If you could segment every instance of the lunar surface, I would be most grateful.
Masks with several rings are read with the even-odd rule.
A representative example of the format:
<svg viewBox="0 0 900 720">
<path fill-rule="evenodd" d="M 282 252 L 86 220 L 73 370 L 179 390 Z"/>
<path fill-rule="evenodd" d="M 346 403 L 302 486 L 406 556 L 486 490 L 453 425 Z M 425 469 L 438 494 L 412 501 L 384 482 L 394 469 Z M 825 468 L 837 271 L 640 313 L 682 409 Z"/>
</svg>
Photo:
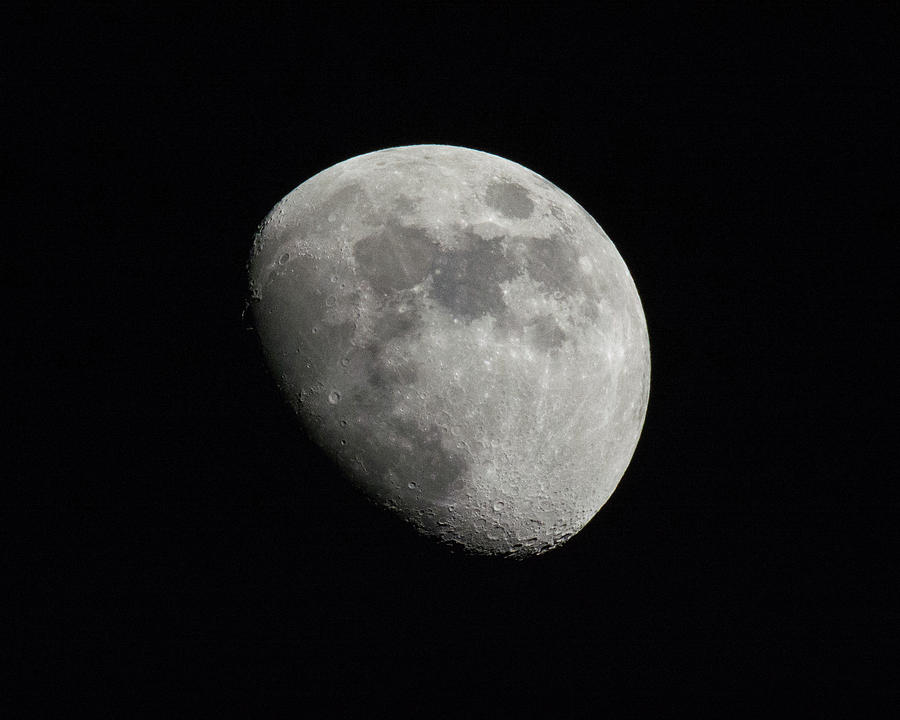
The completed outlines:
<svg viewBox="0 0 900 720">
<path fill-rule="evenodd" d="M 249 265 L 251 316 L 272 374 L 308 434 L 361 490 L 428 536 L 471 553 L 520 557 L 545 552 L 576 534 L 610 497 L 630 462 L 643 425 L 649 395 L 650 361 L 647 327 L 636 287 L 621 256 L 603 230 L 579 204 L 544 178 L 518 164 L 484 152 L 454 146 L 418 145 L 371 152 L 332 166 L 298 186 L 274 207 L 255 234 Z"/>
</svg>

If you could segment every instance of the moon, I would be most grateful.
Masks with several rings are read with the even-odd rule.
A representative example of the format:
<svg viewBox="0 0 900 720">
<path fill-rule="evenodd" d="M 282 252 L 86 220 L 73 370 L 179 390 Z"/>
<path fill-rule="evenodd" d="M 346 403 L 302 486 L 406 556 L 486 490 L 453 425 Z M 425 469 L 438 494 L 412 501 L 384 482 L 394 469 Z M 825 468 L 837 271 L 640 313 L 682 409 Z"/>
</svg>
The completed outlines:
<svg viewBox="0 0 900 720">
<path fill-rule="evenodd" d="M 351 483 L 427 536 L 468 553 L 493 556 L 534 556 L 559 546 L 584 527 L 610 497 L 630 463 L 643 426 L 649 396 L 650 358 L 647 327 L 639 296 L 626 264 L 604 231 L 582 207 L 548 180 L 516 163 L 485 152 L 445 145 L 415 145 L 375 151 L 338 163 L 307 180 L 281 200 L 261 223 L 254 237 L 249 265 L 250 315 L 271 373 L 308 436 L 327 452 Z"/>
</svg>

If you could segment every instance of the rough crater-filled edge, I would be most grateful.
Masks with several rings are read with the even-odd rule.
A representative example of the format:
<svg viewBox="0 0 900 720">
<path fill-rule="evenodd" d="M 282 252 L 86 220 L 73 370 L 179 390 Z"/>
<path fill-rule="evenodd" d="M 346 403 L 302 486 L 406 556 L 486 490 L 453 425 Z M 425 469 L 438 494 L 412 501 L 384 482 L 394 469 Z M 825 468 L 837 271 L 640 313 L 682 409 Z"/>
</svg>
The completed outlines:
<svg viewBox="0 0 900 720">
<path fill-rule="evenodd" d="M 249 265 L 252 317 L 273 376 L 306 430 L 356 486 L 430 537 L 475 554 L 518 556 L 538 554 L 560 544 L 580 530 L 609 498 L 630 461 L 643 425 L 649 393 L 650 361 L 647 329 L 637 291 L 623 260 L 601 228 L 577 203 L 547 180 L 515 163 L 486 153 L 452 146 L 418 145 L 372 152 L 332 166 L 303 183 L 275 206 L 256 232 Z"/>
</svg>

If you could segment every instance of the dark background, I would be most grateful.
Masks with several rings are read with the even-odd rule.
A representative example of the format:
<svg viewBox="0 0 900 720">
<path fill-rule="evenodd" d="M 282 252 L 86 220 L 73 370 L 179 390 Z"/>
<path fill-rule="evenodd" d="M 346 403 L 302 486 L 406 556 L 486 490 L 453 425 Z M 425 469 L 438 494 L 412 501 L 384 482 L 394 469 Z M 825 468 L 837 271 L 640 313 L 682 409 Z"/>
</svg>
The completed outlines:
<svg viewBox="0 0 900 720">
<path fill-rule="evenodd" d="M 4 504 L 13 611 L 3 642 L 19 669 L 18 694 L 68 703 L 120 703 L 131 712 L 164 703 L 242 698 L 264 711 L 323 696 L 337 703 L 362 694 L 392 706 L 410 701 L 429 712 L 463 700 L 479 707 L 545 694 L 556 702 L 555 716 L 653 695 L 770 702 L 785 688 L 799 701 L 897 695 L 899 598 L 893 588 L 898 532 L 896 418 L 887 340 L 898 330 L 894 203 L 897 11 L 853 8 L 727 12 L 706 6 L 633 12 L 603 7 L 413 5 L 315 11 L 299 3 L 276 11 L 225 6 L 205 12 L 149 10 L 134 3 L 96 3 L 74 11 L 32 4 L 8 23 L 4 73 L 7 165 L 18 190 L 7 196 L 12 373 L 9 498 Z M 591 523 L 562 549 L 528 563 L 499 563 L 447 556 L 376 512 L 344 485 L 314 448 L 304 445 L 274 391 L 242 318 L 250 235 L 274 203 L 309 176 L 343 159 L 385 147 L 426 142 L 468 146 L 512 159 L 548 178 L 586 207 L 616 243 L 638 286 L 649 325 L 653 370 L 649 410 L 640 443 L 618 491 Z"/>
</svg>

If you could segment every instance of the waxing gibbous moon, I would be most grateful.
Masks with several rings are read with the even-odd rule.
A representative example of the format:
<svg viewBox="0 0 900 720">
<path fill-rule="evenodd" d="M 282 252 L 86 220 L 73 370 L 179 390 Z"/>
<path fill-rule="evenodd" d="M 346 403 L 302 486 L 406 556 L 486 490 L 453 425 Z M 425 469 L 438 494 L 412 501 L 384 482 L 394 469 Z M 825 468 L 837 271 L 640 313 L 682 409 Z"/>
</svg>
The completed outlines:
<svg viewBox="0 0 900 720">
<path fill-rule="evenodd" d="M 301 184 L 274 207 L 255 234 L 249 267 L 252 317 L 265 358 L 279 387 L 309 435 L 359 489 L 430 537 L 476 554 L 522 556 L 543 553 L 575 535 L 608 500 L 630 462 L 643 425 L 649 396 L 650 360 L 647 328 L 638 292 L 622 257 L 594 219 L 567 194 L 526 167 L 487 153 L 455 146 L 413 145 L 363 154 L 332 166 Z"/>
</svg>

